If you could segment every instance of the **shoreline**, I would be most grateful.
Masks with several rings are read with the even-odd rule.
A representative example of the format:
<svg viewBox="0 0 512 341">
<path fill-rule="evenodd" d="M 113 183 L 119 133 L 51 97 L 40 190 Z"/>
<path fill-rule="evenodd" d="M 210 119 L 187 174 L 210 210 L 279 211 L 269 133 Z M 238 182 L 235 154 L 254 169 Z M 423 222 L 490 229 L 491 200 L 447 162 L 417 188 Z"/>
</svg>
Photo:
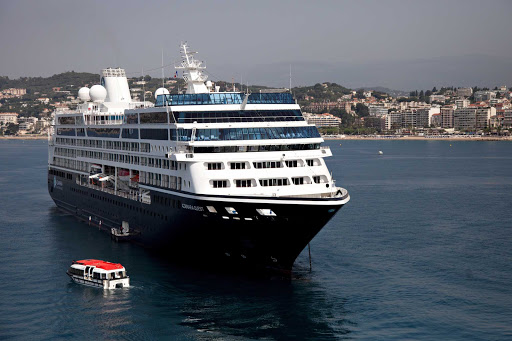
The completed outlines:
<svg viewBox="0 0 512 341">
<path fill-rule="evenodd" d="M 323 137 L 325 141 L 332 140 L 368 140 L 377 141 L 375 140 L 384 141 L 434 141 L 438 140 L 445 141 L 512 141 L 512 136 L 506 137 L 438 137 L 407 136 L 397 137 L 389 137 L 367 136 L 351 136 L 350 135 L 343 137 Z M 22 136 L 0 136 L 0 140 L 46 140 L 49 138 L 45 135 L 35 136 L 29 136 L 26 135 Z"/>
<path fill-rule="evenodd" d="M 22 136 L 0 136 L 0 140 L 47 140 L 49 136 L 45 135 L 31 136 L 24 135 Z"/>
<path fill-rule="evenodd" d="M 388 137 L 370 136 L 366 137 L 360 136 L 347 136 L 343 137 L 322 137 L 326 140 L 356 140 L 389 141 L 512 141 L 512 137 L 449 137 L 433 137 L 413 136 L 391 137 L 393 138 Z"/>
</svg>

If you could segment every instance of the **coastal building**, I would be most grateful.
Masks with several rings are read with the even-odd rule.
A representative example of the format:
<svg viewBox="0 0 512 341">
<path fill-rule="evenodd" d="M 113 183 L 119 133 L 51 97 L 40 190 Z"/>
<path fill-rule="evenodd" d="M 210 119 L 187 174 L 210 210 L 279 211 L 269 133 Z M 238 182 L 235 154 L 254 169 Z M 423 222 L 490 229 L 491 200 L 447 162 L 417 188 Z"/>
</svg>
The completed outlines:
<svg viewBox="0 0 512 341">
<path fill-rule="evenodd" d="M 402 128 L 419 128 L 428 127 L 429 123 L 429 110 L 425 109 L 421 109 L 415 110 L 414 109 L 403 112 L 402 119 Z"/>
<path fill-rule="evenodd" d="M 428 125 L 430 126 L 432 123 L 432 119 L 433 115 L 438 114 L 440 114 L 440 108 L 442 108 L 438 105 L 434 105 L 430 108 L 426 109 L 420 109 L 427 111 L 428 115 Z"/>
<path fill-rule="evenodd" d="M 489 123 L 490 117 L 496 114 L 496 109 L 487 107 L 476 107 L 471 107 L 455 109 L 453 114 L 454 124 L 454 128 L 457 130 L 468 130 L 483 129 L 489 127 Z"/>
<path fill-rule="evenodd" d="M 453 118 L 454 109 L 453 106 L 445 106 L 440 109 L 441 119 L 441 127 L 444 128 L 453 128 L 454 125 Z"/>
<path fill-rule="evenodd" d="M 402 126 L 402 113 L 397 111 L 390 111 L 385 117 L 385 128 L 388 130 L 400 129 Z"/>
<path fill-rule="evenodd" d="M 305 107 L 306 110 L 309 110 L 315 112 L 326 111 L 330 111 L 330 110 L 335 108 L 339 109 L 343 109 L 347 112 L 350 112 L 351 108 L 351 104 L 349 102 L 339 101 L 326 101 L 322 102 L 314 102 Z"/>
<path fill-rule="evenodd" d="M 423 102 L 418 102 L 412 101 L 410 102 L 401 102 L 399 103 L 400 107 L 400 110 L 415 109 L 417 109 L 430 108 L 430 104 Z"/>
<path fill-rule="evenodd" d="M 444 103 L 446 101 L 446 97 L 443 95 L 439 95 L 435 94 L 437 95 L 432 95 L 430 96 L 430 100 L 431 104 L 433 102 L 440 102 Z"/>
<path fill-rule="evenodd" d="M 41 131 L 48 127 L 50 124 L 50 122 L 48 120 L 44 119 L 38 119 L 35 123 L 34 129 L 37 131 Z"/>
<path fill-rule="evenodd" d="M 503 127 L 510 128 L 512 128 L 512 109 L 504 109 L 503 112 L 503 119 L 502 123 Z"/>
<path fill-rule="evenodd" d="M 318 114 L 307 113 L 303 113 L 304 117 L 307 121 L 309 124 L 313 124 L 317 127 L 338 127 L 341 123 L 341 118 L 335 116 L 328 113 Z"/>
<path fill-rule="evenodd" d="M 13 123 L 13 124 L 17 124 L 18 122 L 18 113 L 0 113 L 0 123 L 3 123 L 3 125 L 7 125 Z"/>
<path fill-rule="evenodd" d="M 372 97 L 372 91 L 370 90 L 366 91 L 365 92 L 364 90 L 363 95 L 365 98 L 369 98 Z"/>
<path fill-rule="evenodd" d="M 457 108 L 465 108 L 469 106 L 470 105 L 470 101 L 467 99 L 458 99 L 454 102 Z"/>
<path fill-rule="evenodd" d="M 472 96 L 473 92 L 473 89 L 470 87 L 466 87 L 468 88 L 458 88 L 457 91 L 457 96 L 462 97 L 468 97 Z"/>
<path fill-rule="evenodd" d="M 474 94 L 474 99 L 476 102 L 487 101 L 496 98 L 496 93 L 492 91 L 476 91 Z"/>
<path fill-rule="evenodd" d="M 497 106 L 496 105 L 503 102 L 503 99 L 499 99 L 495 98 L 494 99 L 490 99 L 489 101 L 489 105 L 493 106 Z"/>
<path fill-rule="evenodd" d="M 431 116 L 431 120 L 430 124 L 434 126 L 435 127 L 440 127 L 442 123 L 442 117 L 440 113 L 436 113 Z"/>
<path fill-rule="evenodd" d="M 37 118 L 33 117 L 23 117 L 18 119 L 19 127 L 19 132 L 22 133 L 30 132 L 34 130 L 35 125 L 37 121 Z"/>
<path fill-rule="evenodd" d="M 369 106 L 369 115 L 372 116 L 376 117 L 380 117 L 384 116 L 388 114 L 388 108 L 387 108 L 383 106 L 376 106 L 373 105 Z"/>
<path fill-rule="evenodd" d="M 22 96 L 26 94 L 26 89 L 22 88 L 10 88 L 2 91 L 3 94 L 6 95 L 10 95 L 15 97 L 19 97 Z"/>
<path fill-rule="evenodd" d="M 42 103 L 47 104 L 51 101 L 50 100 L 48 97 L 39 97 L 41 98 L 37 98 L 37 102 L 38 101 Z"/>
</svg>

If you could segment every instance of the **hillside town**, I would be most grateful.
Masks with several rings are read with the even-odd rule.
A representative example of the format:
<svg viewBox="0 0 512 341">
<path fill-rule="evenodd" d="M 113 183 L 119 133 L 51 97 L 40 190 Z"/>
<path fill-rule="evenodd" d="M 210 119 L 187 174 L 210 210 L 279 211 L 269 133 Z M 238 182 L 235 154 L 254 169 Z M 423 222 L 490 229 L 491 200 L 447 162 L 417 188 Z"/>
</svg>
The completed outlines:
<svg viewBox="0 0 512 341">
<path fill-rule="evenodd" d="M 421 136 L 446 136 L 455 135 L 480 136 L 484 135 L 497 136 L 509 136 L 512 131 L 512 90 L 504 86 L 490 88 L 451 87 L 422 91 L 411 91 L 408 95 L 393 96 L 381 91 L 366 89 L 351 90 L 334 83 L 323 83 L 312 86 L 292 88 L 292 92 L 303 109 L 304 116 L 309 123 L 317 126 L 322 134 L 330 136 L 350 135 Z M 76 91 L 82 86 L 91 86 L 98 75 L 72 72 L 60 75 L 72 76 L 75 84 L 62 84 L 62 86 L 40 86 L 30 86 L 30 78 L 23 80 L 28 84 L 27 88 L 12 87 L 0 89 L 0 136 L 45 136 L 51 123 L 51 114 L 56 111 L 74 110 L 79 102 Z M 158 79 L 146 76 L 129 78 L 131 97 L 136 100 L 153 100 L 154 91 L 163 84 L 171 93 L 182 92 L 185 84 L 181 78 Z M 250 86 L 245 88 L 238 83 L 217 82 L 221 91 L 246 91 L 250 92 L 265 91 L 265 87 Z"/>
<path fill-rule="evenodd" d="M 444 88 L 423 92 L 412 91 L 409 96 L 394 97 L 378 94 L 370 90 L 351 91 L 334 101 L 317 101 L 310 96 L 304 96 L 309 102 L 304 105 L 304 115 L 310 123 L 314 124 L 325 132 L 332 133 L 361 134 L 416 135 L 447 135 L 451 134 L 482 135 L 509 135 L 512 130 L 512 107 L 511 103 L 512 93 L 505 85 L 492 90 L 473 88 Z M 328 91 L 330 84 L 321 84 Z"/>
</svg>

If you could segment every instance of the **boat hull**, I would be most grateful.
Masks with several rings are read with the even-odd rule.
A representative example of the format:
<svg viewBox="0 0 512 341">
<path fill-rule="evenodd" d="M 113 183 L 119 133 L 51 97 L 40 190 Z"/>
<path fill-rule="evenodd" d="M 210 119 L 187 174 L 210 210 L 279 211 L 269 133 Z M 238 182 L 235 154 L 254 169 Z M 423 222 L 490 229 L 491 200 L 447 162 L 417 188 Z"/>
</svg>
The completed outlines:
<svg viewBox="0 0 512 341">
<path fill-rule="evenodd" d="M 57 206 L 75 215 L 81 219 L 110 232 L 112 228 L 118 228 L 124 221 L 128 222 L 131 230 L 136 232 L 130 239 L 134 242 L 156 249 L 178 260 L 230 266 L 245 269 L 260 269 L 290 272 L 296 258 L 312 239 L 348 200 L 348 196 L 334 200 L 318 200 L 317 204 L 313 204 L 309 201 L 291 200 L 284 198 L 261 199 L 253 198 L 242 198 L 202 197 L 185 193 L 155 190 L 151 191 L 151 204 L 147 204 L 79 185 L 73 179 L 61 178 L 49 174 L 48 183 L 50 194 Z M 270 215 L 262 215 L 256 210 L 271 210 Z M 211 211 L 212 206 L 216 212 Z"/>
</svg>

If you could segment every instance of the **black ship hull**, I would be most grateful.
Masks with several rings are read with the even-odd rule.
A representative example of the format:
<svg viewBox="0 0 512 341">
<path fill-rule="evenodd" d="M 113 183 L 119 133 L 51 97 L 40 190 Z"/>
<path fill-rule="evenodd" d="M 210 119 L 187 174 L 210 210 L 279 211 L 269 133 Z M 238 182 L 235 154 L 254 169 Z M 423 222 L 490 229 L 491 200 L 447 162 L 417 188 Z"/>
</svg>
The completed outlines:
<svg viewBox="0 0 512 341">
<path fill-rule="evenodd" d="M 151 204 L 126 198 L 89 187 L 77 185 L 74 173 L 60 172 L 64 176 L 48 175 L 49 192 L 56 205 L 81 219 L 110 232 L 111 228 L 119 228 L 123 221 L 128 222 L 133 235 L 132 241 L 187 261 L 233 266 L 238 268 L 290 272 L 296 258 L 312 239 L 345 203 L 348 196 L 328 200 L 318 199 L 318 204 L 314 204 L 283 198 L 268 199 L 221 197 L 199 197 L 190 193 L 155 190 L 151 191 Z M 256 211 L 263 209 L 271 210 L 271 215 L 261 215 Z M 216 212 L 212 212 L 212 206 Z"/>
</svg>

